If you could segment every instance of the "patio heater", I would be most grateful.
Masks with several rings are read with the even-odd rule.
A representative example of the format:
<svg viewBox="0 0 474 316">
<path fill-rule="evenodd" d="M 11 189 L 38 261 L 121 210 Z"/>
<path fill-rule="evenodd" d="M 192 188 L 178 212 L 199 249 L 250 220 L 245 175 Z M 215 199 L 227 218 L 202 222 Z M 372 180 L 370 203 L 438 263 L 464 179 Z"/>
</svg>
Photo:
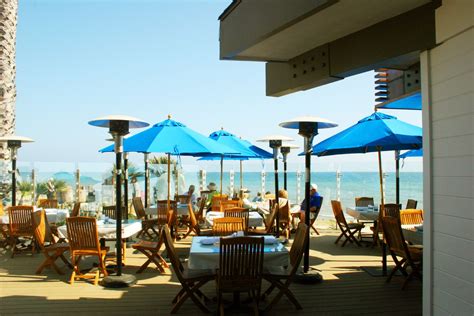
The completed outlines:
<svg viewBox="0 0 474 316">
<path fill-rule="evenodd" d="M 6 136 L 0 137 L 0 143 L 7 143 L 7 147 L 9 148 L 11 154 L 12 168 L 11 172 L 12 174 L 12 206 L 16 206 L 16 172 L 17 150 L 21 147 L 22 143 L 29 143 L 34 141 L 29 138 L 21 136 L 13 135 Z"/>
<path fill-rule="evenodd" d="M 121 194 L 121 176 L 122 171 L 121 167 L 123 148 L 123 137 L 128 134 L 130 128 L 139 128 L 148 126 L 149 124 L 141 120 L 132 117 L 121 115 L 109 115 L 109 116 L 98 118 L 88 122 L 91 126 L 104 127 L 109 128 L 109 132 L 112 136 L 115 144 L 114 149 L 116 156 L 116 239 L 116 245 L 117 267 L 116 274 L 105 277 L 102 283 L 104 287 L 116 288 L 127 287 L 136 283 L 136 279 L 133 275 L 122 274 L 122 225 Z"/>
<path fill-rule="evenodd" d="M 290 144 L 283 144 L 280 150 L 283 157 L 284 175 L 284 189 L 287 190 L 287 157 L 291 150 L 291 149 L 295 149 L 299 148 L 299 146 Z"/>
<path fill-rule="evenodd" d="M 286 136 L 278 135 L 271 135 L 256 141 L 261 142 L 269 142 L 269 147 L 273 149 L 274 168 L 275 184 L 275 202 L 279 207 L 279 200 L 278 193 L 279 189 L 278 166 L 278 152 L 282 145 L 283 141 L 293 141 L 293 139 Z M 276 236 L 279 237 L 279 212 L 277 212 L 276 217 Z"/>
<path fill-rule="evenodd" d="M 304 138 L 305 171 L 305 224 L 310 226 L 310 194 L 311 172 L 311 152 L 313 139 L 318 133 L 319 129 L 335 127 L 338 125 L 326 119 L 317 117 L 308 116 L 304 117 L 299 117 L 286 122 L 279 123 L 281 127 L 293 129 L 298 129 L 298 134 Z M 304 272 L 305 274 L 304 281 L 311 282 L 313 278 L 314 282 L 318 282 L 321 278 L 319 274 L 313 275 L 309 274 L 309 238 L 310 230 L 308 230 L 306 247 L 304 253 Z"/>
<path fill-rule="evenodd" d="M 128 219 L 128 200 L 129 196 L 128 187 L 128 178 L 129 180 L 128 173 L 128 152 L 123 152 L 124 176 L 123 187 L 124 185 L 124 198 L 125 204 L 124 202 L 125 210 L 125 219 L 129 220 Z M 105 140 L 115 142 L 115 138 L 109 138 Z M 117 171 L 118 170 L 118 166 L 116 166 Z"/>
</svg>

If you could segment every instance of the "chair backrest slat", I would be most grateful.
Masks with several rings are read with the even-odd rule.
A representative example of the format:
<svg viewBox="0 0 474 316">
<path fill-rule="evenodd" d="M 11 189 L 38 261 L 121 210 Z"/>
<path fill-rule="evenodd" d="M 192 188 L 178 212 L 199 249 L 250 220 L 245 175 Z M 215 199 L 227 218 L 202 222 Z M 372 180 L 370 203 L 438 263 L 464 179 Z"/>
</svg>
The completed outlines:
<svg viewBox="0 0 474 316">
<path fill-rule="evenodd" d="M 146 219 L 146 214 L 141 197 L 135 197 L 132 199 L 132 203 L 136 214 L 138 219 Z"/>
<path fill-rule="evenodd" d="M 308 241 L 306 237 L 308 233 L 308 227 L 305 223 L 301 222 L 298 225 L 294 239 L 289 253 L 290 259 L 290 263 L 293 269 L 297 269 L 302 259 L 305 247 Z"/>
<path fill-rule="evenodd" d="M 374 198 L 372 197 L 356 197 L 355 200 L 355 206 L 358 207 L 366 207 L 370 205 L 374 206 Z"/>
<path fill-rule="evenodd" d="M 387 242 L 389 250 L 393 252 L 398 255 L 405 257 L 410 257 L 410 253 L 409 253 L 407 244 L 405 241 L 401 227 L 400 219 L 395 217 L 389 216 L 384 216 L 382 219 L 382 224 L 384 233 L 384 237 Z"/>
<path fill-rule="evenodd" d="M 69 244 L 72 251 L 77 250 L 93 250 L 100 251 L 100 247 L 97 228 L 97 223 L 95 218 L 89 217 L 74 217 L 72 218 L 67 218 L 66 221 Z"/>
<path fill-rule="evenodd" d="M 54 243 L 54 239 L 52 235 L 50 227 L 44 210 L 40 210 L 32 213 L 31 215 L 33 228 L 35 239 L 41 249 L 44 249 L 45 242 Z"/>
<path fill-rule="evenodd" d="M 244 218 L 236 217 L 225 217 L 221 218 L 215 218 L 213 221 L 213 225 L 212 230 L 214 235 L 221 236 L 229 235 L 238 231 L 244 231 Z"/>
<path fill-rule="evenodd" d="M 404 225 L 418 225 L 423 224 L 423 210 L 415 210 L 409 209 L 411 210 L 401 210 L 400 212 L 400 216 L 401 224 Z"/>
<path fill-rule="evenodd" d="M 175 200 L 179 203 L 183 204 L 187 204 L 190 203 L 191 197 L 191 196 L 186 194 L 184 195 L 177 195 L 175 198 Z"/>
<path fill-rule="evenodd" d="M 56 199 L 40 199 L 38 205 L 38 207 L 45 208 L 58 208 L 58 200 Z"/>
<path fill-rule="evenodd" d="M 226 209 L 240 207 L 240 201 L 238 200 L 221 200 L 220 203 L 220 209 L 221 211 L 225 211 Z"/>
<path fill-rule="evenodd" d="M 12 206 L 8 208 L 9 222 L 10 233 L 14 235 L 23 234 L 29 234 L 33 235 L 32 216 L 33 210 L 34 210 L 32 206 Z"/>
<path fill-rule="evenodd" d="M 224 210 L 224 217 L 230 217 L 243 218 L 244 222 L 244 231 L 248 232 L 249 214 L 249 210 L 244 208 L 230 208 Z"/>
<path fill-rule="evenodd" d="M 79 202 L 75 202 L 73 208 L 71 212 L 70 217 L 75 217 L 80 215 L 80 211 L 81 203 Z"/>
<path fill-rule="evenodd" d="M 264 242 L 264 238 L 246 237 L 237 237 L 233 238 L 220 238 L 220 245 L 219 266 L 218 275 L 218 283 L 220 288 L 234 287 L 238 289 L 242 289 L 242 287 L 253 288 L 259 287 L 261 283 L 263 266 Z"/>
<path fill-rule="evenodd" d="M 389 216 L 394 217 L 400 219 L 400 206 L 397 204 L 389 203 L 391 204 L 384 204 L 383 208 L 384 212 L 383 216 Z M 381 206 L 380 209 L 382 209 Z"/>
<path fill-rule="evenodd" d="M 220 211 L 221 209 L 221 203 L 222 201 L 226 201 L 228 200 L 228 196 L 224 194 L 215 194 L 217 195 L 213 195 L 211 201 L 211 205 L 212 211 Z"/>
</svg>

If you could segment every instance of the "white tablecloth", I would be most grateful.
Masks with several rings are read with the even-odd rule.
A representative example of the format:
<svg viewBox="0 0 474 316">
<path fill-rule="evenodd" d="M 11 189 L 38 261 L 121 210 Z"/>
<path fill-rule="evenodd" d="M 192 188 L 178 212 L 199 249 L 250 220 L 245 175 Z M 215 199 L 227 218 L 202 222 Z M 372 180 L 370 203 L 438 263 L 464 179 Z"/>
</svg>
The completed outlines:
<svg viewBox="0 0 474 316">
<path fill-rule="evenodd" d="M 65 209 L 44 209 L 49 223 L 64 222 L 69 215 L 69 210 Z M 9 219 L 8 215 L 5 215 L 0 217 L 0 223 L 4 223 L 5 224 L 9 223 Z M 35 206 L 34 210 L 37 211 L 42 209 L 40 208 L 36 208 Z"/>
<path fill-rule="evenodd" d="M 188 266 L 191 269 L 217 269 L 219 265 L 219 253 L 220 249 L 218 244 L 208 245 L 203 245 L 198 241 L 209 237 L 195 236 L 193 239 L 189 255 Z M 281 266 L 288 266 L 289 262 L 289 258 L 288 251 L 284 245 L 278 242 L 277 243 L 264 246 L 264 267 Z"/>
<path fill-rule="evenodd" d="M 359 220 L 377 221 L 378 219 L 379 214 L 378 210 L 376 211 L 367 207 L 347 207 L 346 209 L 346 213 L 351 216 Z"/>
<path fill-rule="evenodd" d="M 128 238 L 132 236 L 140 231 L 142 227 L 140 220 L 124 220 L 122 223 L 122 238 Z M 116 238 L 116 223 L 109 223 L 105 224 L 104 222 L 99 220 L 97 224 L 99 238 L 113 239 Z M 67 229 L 66 225 L 64 225 L 57 228 L 61 237 L 67 238 Z"/>
<path fill-rule="evenodd" d="M 257 212 L 251 211 L 253 212 L 249 212 L 249 227 L 256 227 L 263 226 L 263 219 L 261 215 Z M 220 218 L 224 217 L 224 212 L 211 211 L 207 213 L 205 217 L 206 223 L 210 226 L 214 225 L 213 224 L 213 220 L 216 218 Z"/>
<path fill-rule="evenodd" d="M 178 216 L 186 215 L 190 215 L 189 214 L 188 204 L 178 204 L 177 207 Z M 156 206 L 153 206 L 145 208 L 145 211 L 147 215 L 157 216 L 157 208 Z"/>
</svg>

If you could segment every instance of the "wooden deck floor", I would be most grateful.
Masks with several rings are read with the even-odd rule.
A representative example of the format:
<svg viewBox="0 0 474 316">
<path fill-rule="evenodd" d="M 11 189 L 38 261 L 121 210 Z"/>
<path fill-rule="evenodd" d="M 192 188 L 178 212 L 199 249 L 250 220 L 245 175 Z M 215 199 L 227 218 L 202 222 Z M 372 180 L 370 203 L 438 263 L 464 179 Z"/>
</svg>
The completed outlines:
<svg viewBox="0 0 474 316">
<path fill-rule="evenodd" d="M 33 273 L 42 260 L 42 255 L 21 254 L 11 260 L 9 251 L 0 250 L 0 315 L 21 314 L 31 314 L 118 315 L 132 314 L 149 315 L 168 315 L 171 308 L 171 299 L 180 290 L 180 285 L 171 273 L 161 274 L 153 268 L 148 268 L 144 273 L 137 275 L 138 283 L 134 287 L 125 289 L 107 289 L 79 280 L 72 286 L 67 283 L 69 271 L 65 269 L 66 275 L 58 275 L 47 268 L 41 276 Z M 405 291 L 401 291 L 402 277 L 396 277 L 388 285 L 382 277 L 373 277 L 361 270 L 360 266 L 375 267 L 380 265 L 379 250 L 368 247 L 358 247 L 351 245 L 342 248 L 334 244 L 337 232 L 329 229 L 321 231 L 322 236 L 311 236 L 310 266 L 321 270 L 325 281 L 315 285 L 292 284 L 291 288 L 303 306 L 303 310 L 297 312 L 285 297 L 271 310 L 271 315 L 314 315 L 366 315 L 394 314 L 421 315 L 421 282 L 415 280 L 410 283 Z M 129 258 L 124 273 L 134 273 L 145 260 L 143 255 L 133 253 L 132 249 L 128 249 Z M 200 310 L 188 301 L 179 311 L 180 315 L 201 314 Z M 177 243 L 181 255 L 185 257 L 190 245 L 191 238 Z M 212 296 L 215 290 L 214 283 L 204 286 L 204 292 Z M 210 308 L 215 310 L 216 306 L 211 303 Z M 232 314 L 245 314 L 245 312 L 235 312 Z"/>
</svg>

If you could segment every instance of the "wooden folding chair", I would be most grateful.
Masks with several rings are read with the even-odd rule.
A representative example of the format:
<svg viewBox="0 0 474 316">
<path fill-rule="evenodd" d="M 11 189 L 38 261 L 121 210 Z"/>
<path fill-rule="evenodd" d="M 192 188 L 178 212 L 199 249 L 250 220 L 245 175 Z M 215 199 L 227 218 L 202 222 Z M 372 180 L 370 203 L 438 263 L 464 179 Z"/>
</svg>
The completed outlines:
<svg viewBox="0 0 474 316">
<path fill-rule="evenodd" d="M 44 210 L 32 212 L 32 220 L 35 239 L 39 247 L 43 253 L 45 257 L 44 262 L 40 265 L 36 271 L 36 274 L 41 274 L 41 273 L 45 267 L 51 267 L 59 274 L 64 274 L 58 267 L 55 263 L 59 257 L 66 265 L 72 269 L 73 267 L 70 263 L 64 256 L 64 252 L 69 250 L 69 243 L 57 243 L 55 242 L 50 229 L 45 212 Z"/>
<path fill-rule="evenodd" d="M 265 268 L 263 274 L 263 278 L 271 283 L 269 287 L 262 296 L 262 300 L 264 300 L 266 296 L 270 295 L 275 288 L 279 288 L 279 292 L 267 306 L 265 310 L 267 312 L 280 300 L 283 295 L 286 295 L 291 302 L 295 305 L 296 309 L 300 310 L 302 307 L 289 288 L 290 285 L 294 279 L 296 273 L 300 267 L 300 263 L 308 240 L 306 236 L 308 232 L 308 226 L 300 221 L 298 226 L 294 240 L 289 253 L 290 259 L 290 266 L 286 267 L 275 267 Z"/>
<path fill-rule="evenodd" d="M 359 246 L 361 246 L 360 242 L 357 239 L 354 235 L 360 232 L 364 225 L 363 223 L 347 223 L 347 222 L 343 213 L 340 201 L 334 200 L 331 201 L 332 209 L 336 220 L 337 226 L 341 229 L 341 233 L 335 242 L 337 244 L 344 235 L 345 239 L 342 245 L 343 248 L 348 241 L 351 243 L 355 243 Z"/>
<path fill-rule="evenodd" d="M 233 208 L 237 208 L 241 206 L 239 200 L 221 200 L 220 203 L 220 211 L 222 212 L 226 210 L 226 209 Z"/>
<path fill-rule="evenodd" d="M 393 260 L 396 266 L 392 270 L 386 281 L 390 282 L 393 276 L 398 270 L 405 276 L 405 280 L 402 286 L 403 290 L 409 281 L 414 277 L 422 279 L 421 270 L 421 264 L 423 252 L 419 246 L 415 247 L 410 247 L 405 241 L 401 227 L 400 219 L 386 215 L 382 220 L 382 224 L 384 233 L 384 236 Z M 407 267 L 412 268 L 409 274 L 407 270 Z M 402 259 L 398 260 L 400 256 Z"/>
<path fill-rule="evenodd" d="M 75 217 L 80 216 L 80 211 L 81 203 L 79 202 L 75 202 L 73 208 L 71 212 L 70 217 Z"/>
<path fill-rule="evenodd" d="M 417 207 L 417 203 L 418 203 L 417 201 L 412 199 L 409 199 L 407 200 L 406 209 L 416 209 Z"/>
<path fill-rule="evenodd" d="M 215 273 L 211 270 L 195 270 L 197 269 L 190 270 L 186 267 L 182 265 L 177 255 L 173 244 L 173 240 L 170 231 L 168 227 L 164 225 L 163 229 L 164 241 L 169 259 L 173 267 L 173 269 L 178 279 L 182 286 L 182 288 L 174 298 L 172 302 L 173 306 L 171 312 L 172 314 L 177 313 L 182 304 L 189 298 L 205 313 L 210 313 L 209 309 L 205 306 L 205 302 L 211 301 L 198 289 L 208 282 L 215 279 Z"/>
<path fill-rule="evenodd" d="M 400 215 L 401 225 L 419 225 L 423 224 L 423 210 L 407 209 L 409 210 L 402 210 L 400 211 Z"/>
<path fill-rule="evenodd" d="M 283 207 L 279 207 L 279 223 L 282 235 L 284 233 L 287 239 L 290 239 L 291 229 L 290 225 L 292 221 L 289 208 L 289 205 L 288 200 Z"/>
<path fill-rule="evenodd" d="M 107 206 L 103 206 L 102 210 L 102 214 L 111 219 L 116 219 L 116 206 L 114 205 L 111 205 Z"/>
<path fill-rule="evenodd" d="M 251 235 L 265 235 L 272 234 L 274 230 L 275 226 L 275 221 L 278 209 L 277 205 L 273 205 L 271 213 L 266 218 L 264 221 L 265 228 L 264 229 L 258 228 L 252 229 L 254 228 L 249 228 L 248 230 L 248 234 Z"/>
<path fill-rule="evenodd" d="M 320 235 L 314 224 L 316 221 L 319 215 L 323 202 L 323 197 L 321 197 L 321 205 L 314 211 L 310 210 L 310 228 L 318 235 Z"/>
<path fill-rule="evenodd" d="M 136 197 L 132 199 L 132 202 L 137 218 L 141 220 L 142 228 L 137 234 L 137 238 L 141 238 L 140 237 L 143 233 L 151 239 L 154 239 L 154 237 L 158 237 L 159 233 L 155 230 L 155 226 L 159 225 L 158 224 L 158 219 L 154 219 L 148 218 L 148 216 L 145 211 L 141 198 L 142 197 Z M 151 233 L 149 232 L 151 229 Z"/>
<path fill-rule="evenodd" d="M 383 209 L 383 216 L 389 216 L 394 217 L 400 219 L 400 207 L 398 204 L 390 203 L 388 204 L 384 204 Z M 382 207 L 380 207 L 380 210 L 382 210 Z"/>
<path fill-rule="evenodd" d="M 211 210 L 214 211 L 221 211 L 221 203 L 222 201 L 226 201 L 228 200 L 228 196 L 224 194 L 215 194 L 217 195 L 213 195 L 211 201 Z"/>
<path fill-rule="evenodd" d="M 175 198 L 176 201 L 181 204 L 186 204 L 190 203 L 191 196 L 189 195 L 176 195 Z"/>
<path fill-rule="evenodd" d="M 94 279 L 94 285 L 97 285 L 99 280 L 101 271 L 104 277 L 108 275 L 105 264 L 106 260 L 106 256 L 109 249 L 108 247 L 101 248 L 98 235 L 96 218 L 86 217 L 74 217 L 72 218 L 67 218 L 66 221 L 68 236 L 70 247 L 71 260 L 73 267 L 73 271 L 70 280 L 71 286 L 77 278 Z M 84 274 L 80 271 L 79 266 L 80 261 L 83 256 L 95 256 L 98 258 L 99 262 L 97 271 L 92 275 L 88 274 Z"/>
<path fill-rule="evenodd" d="M 355 206 L 358 207 L 367 207 L 370 205 L 374 206 L 374 198 L 372 197 L 356 197 L 355 200 Z"/>
<path fill-rule="evenodd" d="M 8 208 L 9 222 L 9 244 L 11 248 L 12 253 L 11 258 L 18 252 L 17 246 L 18 244 L 23 245 L 23 243 L 19 238 L 27 239 L 31 240 L 31 251 L 33 255 L 35 251 L 35 245 L 33 229 L 32 224 L 32 220 L 33 206 L 12 206 Z"/>
<path fill-rule="evenodd" d="M 162 273 L 165 272 L 164 268 L 169 268 L 169 266 L 162 256 L 159 253 L 164 242 L 164 238 L 161 233 L 159 237 L 157 242 L 141 240 L 138 243 L 132 244 L 132 248 L 144 254 L 148 258 L 146 262 L 137 270 L 136 274 L 143 272 L 147 268 L 149 264 L 153 262 Z"/>
<path fill-rule="evenodd" d="M 244 231 L 244 219 L 239 217 L 238 218 L 234 217 L 225 217 L 221 218 L 215 218 L 213 221 L 213 225 L 212 229 L 213 235 L 218 236 L 226 236 L 239 231 Z"/>
<path fill-rule="evenodd" d="M 51 208 L 55 209 L 58 208 L 58 200 L 56 199 L 40 199 L 38 203 L 38 207 L 43 208 Z"/>
<path fill-rule="evenodd" d="M 264 253 L 264 238 L 246 237 L 236 237 L 234 238 L 221 238 L 220 241 L 219 267 L 217 271 L 217 279 L 216 287 L 218 298 L 218 306 L 220 314 L 224 315 L 224 306 L 222 298 L 223 293 L 247 292 L 253 301 L 254 311 L 255 315 L 259 314 L 258 307 L 259 303 L 262 277 Z"/>
<path fill-rule="evenodd" d="M 244 227 L 244 232 L 246 233 L 248 232 L 249 224 L 249 210 L 244 208 L 229 208 L 224 210 L 224 217 L 228 217 L 243 218 L 244 222 L 243 221 Z"/>
<path fill-rule="evenodd" d="M 193 210 L 191 205 L 189 203 L 189 209 L 188 207 L 189 215 L 189 220 L 185 223 L 188 227 L 188 229 L 186 233 L 181 237 L 183 239 L 187 237 L 192 233 L 193 233 L 198 236 L 207 236 L 212 235 L 212 230 L 206 229 L 202 229 L 199 225 L 199 223 Z"/>
<path fill-rule="evenodd" d="M 207 195 L 203 195 L 205 196 L 202 196 L 199 202 L 199 206 L 198 210 L 195 214 L 196 216 L 196 220 L 200 223 L 204 222 L 204 212 L 207 202 Z"/>
</svg>

